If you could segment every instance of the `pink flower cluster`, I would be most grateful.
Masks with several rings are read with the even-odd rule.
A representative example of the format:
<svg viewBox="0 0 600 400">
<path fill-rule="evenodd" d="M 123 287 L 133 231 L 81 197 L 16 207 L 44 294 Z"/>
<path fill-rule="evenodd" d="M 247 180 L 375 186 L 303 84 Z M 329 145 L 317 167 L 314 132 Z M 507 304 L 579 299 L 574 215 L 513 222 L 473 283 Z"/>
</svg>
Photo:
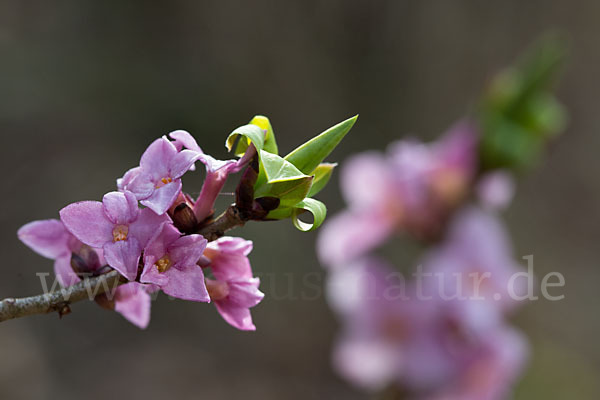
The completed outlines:
<svg viewBox="0 0 600 400">
<path fill-rule="evenodd" d="M 510 175 L 503 171 L 480 172 L 478 164 L 477 130 L 471 122 L 460 122 L 436 142 L 429 144 L 407 139 L 392 144 L 388 154 L 366 153 L 354 157 L 343 166 L 341 184 L 349 207 L 325 225 L 317 243 L 320 260 L 329 270 L 328 295 L 331 306 L 339 314 L 343 328 L 333 354 L 334 366 L 341 375 L 359 387 L 375 391 L 392 386 L 406 394 L 407 398 L 421 400 L 499 400 L 507 397 L 527 358 L 528 346 L 523 336 L 506 322 L 506 318 L 519 304 L 510 297 L 511 289 L 519 293 L 522 288 L 509 288 L 510 277 L 521 269 L 513 257 L 509 238 L 497 214 L 512 198 L 513 185 Z M 396 237 L 397 232 L 427 245 L 408 278 L 371 252 Z"/>
<path fill-rule="evenodd" d="M 18 232 L 19 238 L 28 246 L 41 255 L 55 260 L 55 273 L 60 284 L 66 288 L 79 282 L 83 276 L 95 276 L 114 269 L 129 281 L 110 292 L 96 297 L 97 302 L 120 313 L 129 321 L 141 328 L 146 328 L 150 319 L 151 293 L 161 290 L 172 297 L 199 302 L 213 302 L 221 315 L 231 325 L 242 330 L 255 330 L 249 310 L 260 302 L 264 296 L 259 290 L 259 279 L 254 277 L 247 257 L 252 248 L 252 242 L 236 237 L 224 237 L 209 243 L 202 235 L 195 233 L 203 221 L 212 216 L 214 203 L 229 174 L 239 172 L 257 152 L 251 145 L 244 156 L 238 160 L 219 161 L 204 153 L 190 134 L 184 131 L 175 131 L 154 141 L 143 154 L 138 166 L 129 170 L 117 181 L 118 191 L 106 193 L 101 201 L 84 201 L 71 204 L 60 210 L 60 219 L 35 221 L 25 225 Z M 182 177 L 187 171 L 194 170 L 197 160 L 205 164 L 207 173 L 200 196 L 196 201 L 182 191 Z M 208 269 L 213 274 L 211 278 L 204 276 Z"/>
</svg>

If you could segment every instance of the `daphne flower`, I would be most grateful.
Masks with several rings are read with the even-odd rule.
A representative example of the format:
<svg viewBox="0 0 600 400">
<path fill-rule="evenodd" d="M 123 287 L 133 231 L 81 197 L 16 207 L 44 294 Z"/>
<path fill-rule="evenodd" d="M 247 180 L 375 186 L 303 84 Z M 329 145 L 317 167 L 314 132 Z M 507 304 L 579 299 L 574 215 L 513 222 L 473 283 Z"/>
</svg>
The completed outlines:
<svg viewBox="0 0 600 400">
<path fill-rule="evenodd" d="M 508 171 L 498 170 L 486 174 L 477 182 L 476 193 L 483 207 L 490 210 L 503 210 L 509 205 L 513 198 L 515 190 L 515 184 L 514 179 Z"/>
<path fill-rule="evenodd" d="M 139 209 L 134 195 L 129 192 L 111 192 L 104 195 L 102 202 L 92 201 L 85 201 L 71 204 L 60 211 L 61 220 L 69 231 L 78 239 L 89 246 L 103 249 L 107 263 L 128 279 L 136 280 L 139 259 L 143 248 L 163 223 L 168 222 L 170 217 L 163 215 L 158 215 L 149 209 Z"/>
<path fill-rule="evenodd" d="M 156 140 L 148 147 L 141 157 L 139 169 L 134 168 L 128 171 L 118 184 L 121 189 L 131 191 L 141 203 L 160 215 L 164 214 L 171 206 L 180 192 L 182 184 L 180 178 L 187 172 L 197 159 L 197 153 L 189 150 L 177 151 L 176 146 L 164 137 Z"/>
<path fill-rule="evenodd" d="M 29 222 L 18 230 L 18 236 L 20 240 L 37 253 L 47 258 L 55 260 L 54 267 L 54 271 L 60 284 L 64 287 L 70 286 L 80 281 L 80 279 L 72 267 L 71 260 L 73 254 L 80 255 L 84 255 L 86 259 L 91 258 L 87 254 L 96 253 L 93 249 L 90 249 L 72 235 L 65 227 L 61 221 L 54 219 Z M 100 267 L 102 262 L 100 257 L 96 255 L 96 262 L 87 262 L 91 273 Z"/>
<path fill-rule="evenodd" d="M 251 267 L 247 256 L 252 249 L 252 242 L 240 238 L 228 237 L 223 237 L 215 241 L 208 243 L 204 255 L 210 262 L 210 267 L 215 279 L 206 279 L 206 283 L 210 297 L 222 317 L 231 325 L 241 330 L 256 330 L 249 309 L 257 305 L 263 298 L 264 294 L 258 290 L 260 282 L 258 278 L 253 277 Z"/>
<path fill-rule="evenodd" d="M 383 243 L 394 231 L 402 230 L 418 236 L 433 236 L 441 229 L 441 221 L 466 193 L 476 167 L 476 133 L 471 124 L 463 122 L 454 126 L 439 140 L 428 145 L 415 140 L 404 140 L 391 145 L 387 156 L 372 152 L 355 156 L 345 163 L 341 173 L 341 188 L 348 205 L 348 210 L 330 219 L 323 227 L 316 246 L 321 262 L 330 267 L 343 266 L 350 260 L 363 254 Z"/>
<path fill-rule="evenodd" d="M 514 260 L 508 235 L 499 219 L 492 214 L 487 213 L 473 206 L 458 213 L 451 222 L 444 243 L 440 246 L 431 250 L 425 258 L 424 265 L 427 271 L 434 276 L 425 283 L 430 283 L 426 289 L 432 293 L 442 293 L 449 299 L 443 302 L 447 312 L 462 320 L 462 324 L 474 331 L 482 332 L 501 323 L 504 315 L 518 305 L 517 301 L 511 298 L 509 288 L 521 295 L 525 287 L 508 288 L 510 284 L 522 284 L 521 280 L 511 282 L 511 277 L 522 270 L 518 262 Z"/>
<path fill-rule="evenodd" d="M 152 239 L 144 251 L 144 261 L 145 267 L 140 279 L 141 282 L 154 284 L 161 288 L 166 294 L 180 299 L 203 302 L 209 302 L 210 298 L 206 288 L 202 268 L 196 264 L 205 250 L 207 242 L 201 235 L 194 235 L 181 236 L 180 232 L 170 224 L 164 224 L 161 232 Z"/>
<path fill-rule="evenodd" d="M 402 383 L 405 387 L 414 375 L 414 371 L 418 368 L 420 384 L 440 381 L 450 370 L 449 361 L 441 345 L 434 337 L 435 330 L 431 329 L 437 314 L 435 304 L 418 300 L 414 295 L 414 288 L 406 286 L 398 273 L 378 259 L 369 258 L 359 260 L 342 269 L 331 272 L 328 284 L 329 301 L 333 308 L 340 313 L 343 325 L 343 331 L 334 349 L 333 362 L 336 371 L 355 385 L 370 390 L 380 390 L 392 383 Z M 420 367 L 427 365 L 426 370 Z"/>
<path fill-rule="evenodd" d="M 437 389 L 424 396 L 416 397 L 422 400 L 503 400 L 510 397 L 510 389 L 522 372 L 528 357 L 528 345 L 522 334 L 513 329 L 503 327 L 487 335 L 481 344 L 474 349 L 469 357 L 463 362 L 456 365 L 453 376 Z"/>
<path fill-rule="evenodd" d="M 250 146 L 244 156 L 238 160 L 218 160 L 209 155 L 204 153 L 193 137 L 187 131 L 179 130 L 169 133 L 169 135 L 174 140 L 173 145 L 179 150 L 185 148 L 197 155 L 197 159 L 206 165 L 206 177 L 199 196 L 194 206 L 194 213 L 198 222 L 202 221 L 213 214 L 213 207 L 218 195 L 221 191 L 229 174 L 239 172 L 249 162 L 256 152 L 254 146 Z"/>
<path fill-rule="evenodd" d="M 19 239 L 40 255 L 55 260 L 54 269 L 60 284 L 64 287 L 70 286 L 80 281 L 78 273 L 96 275 L 105 264 L 101 249 L 93 249 L 84 244 L 76 238 L 66 229 L 61 221 L 52 219 L 50 220 L 34 221 L 23 226 L 18 232 Z M 109 309 L 113 309 L 133 324 L 143 329 L 147 326 L 150 318 L 150 297 L 148 293 L 151 289 L 149 285 L 141 285 L 137 283 L 130 283 L 120 286 L 116 289 L 111 301 L 108 301 L 108 294 L 98 295 L 95 300 L 101 305 L 105 307 L 110 303 Z M 73 265 L 77 266 L 78 271 L 74 271 Z"/>
</svg>

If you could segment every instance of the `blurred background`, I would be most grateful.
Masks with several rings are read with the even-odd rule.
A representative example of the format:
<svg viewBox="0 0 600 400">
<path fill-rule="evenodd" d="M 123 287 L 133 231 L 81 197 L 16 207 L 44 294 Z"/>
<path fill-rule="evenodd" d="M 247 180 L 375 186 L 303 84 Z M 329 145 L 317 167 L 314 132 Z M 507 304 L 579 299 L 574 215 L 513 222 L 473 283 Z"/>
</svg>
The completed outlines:
<svg viewBox="0 0 600 400">
<path fill-rule="evenodd" d="M 516 198 L 506 217 L 518 257 L 534 254 L 536 275 L 559 270 L 566 277 L 565 299 L 554 303 L 543 300 L 526 305 L 514 321 L 530 336 L 534 354 L 529 370 L 516 389 L 515 399 L 600 399 L 600 320 L 597 312 L 599 271 L 597 259 L 600 230 L 600 184 L 597 180 L 600 119 L 600 80 L 594 78 L 600 69 L 600 2 L 547 0 L 487 2 L 475 1 L 178 1 L 150 3 L 107 1 L 0 1 L 0 9 L 0 134 L 2 139 L 0 232 L 3 254 L 0 297 L 33 295 L 41 291 L 36 272 L 51 271 L 53 263 L 33 253 L 17 240 L 16 229 L 32 220 L 57 217 L 60 208 L 76 200 L 97 199 L 114 188 L 114 180 L 136 163 L 150 141 L 175 129 L 186 129 L 194 135 L 204 150 L 218 158 L 228 158 L 223 143 L 228 132 L 260 113 L 271 118 L 282 153 L 345 118 L 360 112 L 359 122 L 329 160 L 341 162 L 352 153 L 366 149 L 384 149 L 388 142 L 412 134 L 428 140 L 435 137 L 472 107 L 491 76 L 516 58 L 540 33 L 553 28 L 568 34 L 572 51 L 557 93 L 571 114 L 567 131 L 553 144 L 542 165 L 521 179 Z M 201 399 L 367 399 L 336 376 L 330 368 L 330 347 L 339 328 L 321 293 L 324 274 L 314 255 L 315 233 L 300 233 L 287 221 L 279 223 L 256 223 L 234 232 L 256 242 L 250 259 L 268 297 L 253 311 L 256 333 L 239 332 L 222 321 L 212 306 L 171 300 L 162 294 L 154 304 L 149 329 L 141 332 L 118 315 L 86 302 L 73 306 L 73 313 L 60 321 L 56 315 L 30 317 L 0 324 L 0 399 L 160 398 Z M 332 214 L 343 207 L 336 179 L 318 197 L 327 203 Z M 199 191 L 203 174 L 192 174 L 184 181 L 188 191 Z M 224 195 L 223 206 L 232 200 Z"/>
</svg>

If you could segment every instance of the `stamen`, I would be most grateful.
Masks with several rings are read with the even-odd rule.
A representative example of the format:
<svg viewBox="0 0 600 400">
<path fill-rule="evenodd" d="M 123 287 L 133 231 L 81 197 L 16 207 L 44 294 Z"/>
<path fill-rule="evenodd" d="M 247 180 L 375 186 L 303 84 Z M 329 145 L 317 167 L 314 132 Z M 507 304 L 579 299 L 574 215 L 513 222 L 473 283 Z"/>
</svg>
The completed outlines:
<svg viewBox="0 0 600 400">
<path fill-rule="evenodd" d="M 113 240 L 114 242 L 127 240 L 128 231 L 129 229 L 127 225 L 117 225 L 113 230 Z"/>
<path fill-rule="evenodd" d="M 164 255 L 163 257 L 158 260 L 155 264 L 159 273 L 163 273 L 167 271 L 171 266 L 171 261 L 168 255 Z"/>
<path fill-rule="evenodd" d="M 160 179 L 160 181 L 156 184 L 155 188 L 158 189 L 172 182 L 173 181 L 171 177 L 164 177 Z"/>
</svg>

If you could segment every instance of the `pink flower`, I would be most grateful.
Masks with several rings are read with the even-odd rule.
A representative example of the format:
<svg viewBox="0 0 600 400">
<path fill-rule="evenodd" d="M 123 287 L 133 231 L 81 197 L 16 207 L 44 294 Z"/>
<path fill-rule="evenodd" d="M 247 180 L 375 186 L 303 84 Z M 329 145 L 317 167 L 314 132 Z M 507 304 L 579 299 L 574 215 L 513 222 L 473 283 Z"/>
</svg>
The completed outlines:
<svg viewBox="0 0 600 400">
<path fill-rule="evenodd" d="M 513 275 L 523 270 L 512 254 L 512 250 L 508 235 L 499 219 L 493 215 L 477 208 L 473 207 L 464 209 L 454 217 L 449 226 L 446 238 L 442 245 L 431 250 L 423 263 L 427 272 L 433 274 L 435 279 L 429 279 L 426 283 L 431 283 L 426 290 L 436 294 L 444 294 L 447 298 L 443 305 L 448 313 L 461 320 L 462 325 L 473 331 L 483 332 L 500 324 L 505 314 L 518 306 L 518 302 L 511 297 L 509 289 L 520 295 L 526 289 L 522 286 L 509 288 L 509 284 L 521 285 L 523 280 L 510 280 Z"/>
<path fill-rule="evenodd" d="M 463 122 L 454 126 L 437 142 L 426 144 L 413 140 L 404 140 L 391 145 L 387 156 L 374 153 L 365 153 L 354 157 L 345 163 L 341 176 L 341 188 L 348 205 L 348 210 L 329 220 L 322 229 L 317 246 L 320 262 L 330 267 L 342 266 L 348 261 L 373 249 L 382 243 L 397 230 L 406 231 L 418 237 L 436 235 L 440 230 L 444 219 L 466 194 L 476 169 L 476 132 L 471 124 Z"/>
<path fill-rule="evenodd" d="M 248 150 L 244 156 L 238 160 L 218 160 L 209 155 L 205 154 L 192 136 L 186 131 L 178 130 L 168 134 L 174 140 L 173 144 L 179 150 L 185 148 L 195 153 L 198 160 L 205 164 L 207 174 L 199 196 L 194 206 L 194 213 L 198 222 L 201 222 L 213 213 L 213 207 L 216 200 L 224 185 L 229 174 L 239 172 L 249 162 L 256 152 L 254 146 L 250 146 Z"/>
<path fill-rule="evenodd" d="M 128 171 L 117 183 L 120 189 L 131 191 L 141 203 L 160 215 L 164 214 L 171 206 L 180 192 L 182 184 L 180 179 L 191 167 L 198 158 L 197 152 L 186 150 L 179 151 L 167 138 L 163 137 L 156 140 L 148 147 L 141 157 L 139 169 L 135 168 Z"/>
<path fill-rule="evenodd" d="M 483 207 L 490 210 L 503 210 L 509 205 L 513 198 L 515 190 L 515 184 L 514 179 L 508 171 L 501 170 L 498 170 L 485 174 L 479 181 L 476 188 L 477 195 Z"/>
<path fill-rule="evenodd" d="M 503 400 L 509 398 L 511 389 L 524 369 L 529 354 L 527 340 L 517 331 L 504 326 L 485 337 L 483 342 L 466 362 L 458 365 L 452 377 L 432 393 L 417 398 L 423 400 Z"/>
<path fill-rule="evenodd" d="M 144 253 L 144 261 L 145 267 L 140 279 L 141 282 L 154 284 L 161 288 L 166 294 L 180 299 L 203 302 L 209 302 L 210 298 L 206 288 L 202 268 L 196 264 L 206 248 L 207 241 L 200 235 L 192 235 L 182 236 L 176 228 L 169 224 L 164 224 L 162 229 L 150 242 L 146 247 Z"/>
<path fill-rule="evenodd" d="M 55 260 L 54 267 L 54 271 L 60 284 L 64 287 L 70 286 L 80 281 L 79 277 L 72 267 L 71 260 L 73 254 L 87 256 L 84 258 L 89 259 L 93 257 L 87 255 L 92 253 L 96 255 L 95 259 L 90 262 L 86 263 L 91 273 L 100 267 L 102 262 L 100 257 L 97 253 L 97 249 L 84 248 L 83 243 L 76 239 L 65 227 L 61 221 L 54 219 L 29 222 L 18 230 L 18 236 L 21 241 L 37 253 L 47 258 Z"/>
<path fill-rule="evenodd" d="M 264 294 L 258 290 L 260 282 L 258 278 L 253 277 L 251 267 L 247 256 L 252 249 L 252 242 L 232 237 L 224 237 L 209 243 L 203 255 L 210 261 L 210 267 L 215 279 L 206 279 L 206 283 L 210 297 L 222 317 L 231 325 L 241 330 L 256 330 L 249 309 L 257 305 L 263 299 Z"/>
<path fill-rule="evenodd" d="M 60 211 L 60 217 L 67 229 L 78 239 L 89 246 L 103 249 L 105 258 L 109 265 L 118 271 L 129 280 L 136 280 L 139 260 L 142 250 L 149 240 L 163 224 L 169 221 L 169 217 L 165 215 L 158 215 L 149 209 L 139 209 L 134 194 L 127 192 L 111 192 L 104 195 L 102 202 L 86 201 L 71 204 Z"/>
<path fill-rule="evenodd" d="M 81 280 L 77 273 L 96 274 L 105 265 L 101 249 L 93 249 L 84 244 L 72 235 L 59 220 L 50 219 L 30 222 L 19 229 L 18 234 L 20 240 L 37 253 L 45 257 L 55 260 L 54 270 L 60 284 L 64 287 L 71 286 Z M 117 288 L 109 308 L 113 309 L 135 325 L 143 329 L 147 326 L 150 318 L 150 305 L 149 286 L 136 283 L 128 283 Z M 96 297 L 96 301 L 103 306 L 108 297 L 104 294 Z M 77 265 L 79 271 L 74 271 L 72 265 Z"/>
</svg>

